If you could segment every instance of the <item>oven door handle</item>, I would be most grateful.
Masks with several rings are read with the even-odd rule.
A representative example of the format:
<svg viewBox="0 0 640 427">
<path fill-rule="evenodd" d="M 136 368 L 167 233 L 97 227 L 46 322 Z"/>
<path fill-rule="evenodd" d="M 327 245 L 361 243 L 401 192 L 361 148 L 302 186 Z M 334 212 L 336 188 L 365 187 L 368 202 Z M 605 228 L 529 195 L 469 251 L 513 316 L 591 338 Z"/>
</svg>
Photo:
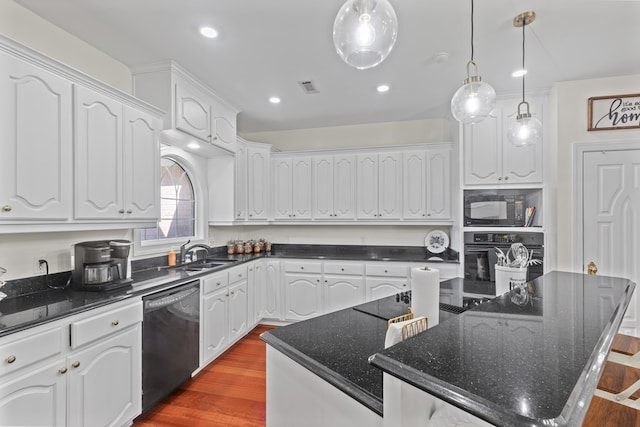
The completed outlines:
<svg viewBox="0 0 640 427">
<path fill-rule="evenodd" d="M 478 253 L 487 252 L 491 249 L 493 249 L 494 248 L 478 249 L 473 249 L 467 248 L 466 250 L 465 248 L 465 253 Z"/>
</svg>

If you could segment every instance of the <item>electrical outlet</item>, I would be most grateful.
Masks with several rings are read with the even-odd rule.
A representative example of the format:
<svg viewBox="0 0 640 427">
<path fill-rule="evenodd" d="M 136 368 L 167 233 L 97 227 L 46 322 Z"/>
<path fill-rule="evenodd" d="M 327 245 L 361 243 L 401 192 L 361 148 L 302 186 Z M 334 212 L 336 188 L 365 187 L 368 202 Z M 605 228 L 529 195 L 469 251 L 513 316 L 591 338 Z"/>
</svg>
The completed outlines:
<svg viewBox="0 0 640 427">
<path fill-rule="evenodd" d="M 33 273 L 37 275 L 45 274 L 47 269 L 45 263 L 40 263 L 40 260 L 45 260 L 45 256 L 34 256 L 33 259 Z"/>
</svg>

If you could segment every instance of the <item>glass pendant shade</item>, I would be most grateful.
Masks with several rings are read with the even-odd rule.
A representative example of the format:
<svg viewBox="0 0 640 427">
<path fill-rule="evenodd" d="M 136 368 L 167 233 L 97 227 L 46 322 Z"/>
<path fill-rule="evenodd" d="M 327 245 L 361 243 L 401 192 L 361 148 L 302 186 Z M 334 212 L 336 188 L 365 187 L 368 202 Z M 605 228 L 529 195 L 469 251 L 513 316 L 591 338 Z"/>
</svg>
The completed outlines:
<svg viewBox="0 0 640 427">
<path fill-rule="evenodd" d="M 479 122 L 485 119 L 494 110 L 496 101 L 496 93 L 492 86 L 484 82 L 479 80 L 475 81 L 470 81 L 459 88 L 454 95 L 451 102 L 451 110 L 455 119 L 464 124 L 471 124 Z"/>
<path fill-rule="evenodd" d="M 388 0 L 347 0 L 339 11 L 334 22 L 333 31 L 333 38 L 335 47 L 338 54 L 348 65 L 358 69 L 366 69 L 374 67 L 381 63 L 390 53 L 397 38 L 398 23 L 395 12 Z"/>
<path fill-rule="evenodd" d="M 507 138 L 512 144 L 518 147 L 524 147 L 536 144 L 541 143 L 543 130 L 542 123 L 537 119 L 528 114 L 519 115 L 511 121 L 507 132 Z"/>
</svg>

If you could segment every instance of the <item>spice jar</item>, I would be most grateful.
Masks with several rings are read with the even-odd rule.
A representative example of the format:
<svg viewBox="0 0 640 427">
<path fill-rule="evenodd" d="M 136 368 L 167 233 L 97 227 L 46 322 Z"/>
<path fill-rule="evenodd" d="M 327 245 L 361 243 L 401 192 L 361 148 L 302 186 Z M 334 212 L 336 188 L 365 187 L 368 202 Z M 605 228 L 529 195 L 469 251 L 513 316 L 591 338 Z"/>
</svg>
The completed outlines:
<svg viewBox="0 0 640 427">
<path fill-rule="evenodd" d="M 267 241 L 264 243 L 265 251 L 267 252 L 271 252 L 272 247 L 271 246 L 271 242 Z"/>
<path fill-rule="evenodd" d="M 244 252 L 244 247 L 242 243 L 243 242 L 238 242 L 235 247 L 235 253 L 238 254 L 243 254 Z"/>
<path fill-rule="evenodd" d="M 253 249 L 254 253 L 260 253 L 261 251 L 261 243 L 259 242 L 255 242 L 254 245 Z"/>
<path fill-rule="evenodd" d="M 227 254 L 231 255 L 235 254 L 235 244 L 233 241 L 229 241 L 227 244 Z"/>
<path fill-rule="evenodd" d="M 251 242 L 250 241 L 246 241 L 244 245 L 244 253 L 246 253 L 248 254 L 253 252 L 253 247 Z"/>
</svg>

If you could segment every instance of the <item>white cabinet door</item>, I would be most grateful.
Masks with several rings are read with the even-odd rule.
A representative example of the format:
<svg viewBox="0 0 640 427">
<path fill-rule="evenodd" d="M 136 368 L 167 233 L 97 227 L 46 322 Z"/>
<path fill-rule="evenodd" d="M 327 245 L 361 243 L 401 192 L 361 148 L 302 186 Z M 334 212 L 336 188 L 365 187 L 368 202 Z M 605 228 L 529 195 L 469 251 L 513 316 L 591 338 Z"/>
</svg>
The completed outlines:
<svg viewBox="0 0 640 427">
<path fill-rule="evenodd" d="M 500 108 L 496 108 L 486 119 L 478 123 L 464 126 L 464 183 L 468 185 L 479 184 L 497 184 L 502 175 L 502 113 Z"/>
<path fill-rule="evenodd" d="M 75 217 L 79 219 L 115 219 L 122 218 L 124 214 L 123 201 L 123 116 L 122 104 L 110 98 L 89 89 L 78 86 L 75 89 L 75 110 L 76 128 L 75 151 Z"/>
<path fill-rule="evenodd" d="M 229 317 L 228 296 L 227 298 L 228 289 L 225 288 L 203 296 L 203 300 L 202 304 L 203 310 L 202 323 L 203 345 L 203 361 L 207 361 L 212 359 L 221 353 L 228 347 L 229 341 Z"/>
<path fill-rule="evenodd" d="M 71 217 L 72 199 L 72 84 L 66 80 L 6 55 L 0 55 L 0 135 L 2 139 L 2 152 L 0 159 L 0 220 L 66 220 Z"/>
<path fill-rule="evenodd" d="M 238 339 L 242 337 L 247 330 L 248 308 L 247 280 L 244 280 L 233 285 L 229 286 L 228 292 L 229 306 L 229 334 L 230 342 L 234 342 Z"/>
<path fill-rule="evenodd" d="M 452 191 L 451 184 L 451 150 L 447 149 L 428 149 L 426 152 L 426 217 L 428 220 L 439 219 L 451 219 L 451 195 Z"/>
<path fill-rule="evenodd" d="M 153 116 L 130 107 L 124 107 L 124 205 L 126 218 L 133 219 L 156 219 L 160 217 L 160 196 L 159 192 L 160 156 L 159 132 L 161 128 L 161 121 Z"/>
<path fill-rule="evenodd" d="M 503 106 L 503 124 L 502 139 L 503 143 L 502 154 L 502 181 L 506 184 L 543 183 L 542 144 L 538 144 L 524 147 L 517 147 L 510 143 L 506 137 L 509 124 L 517 113 L 517 102 L 513 101 Z M 534 99 L 529 99 L 530 105 L 530 110 L 532 115 L 543 123 L 543 103 Z"/>
<path fill-rule="evenodd" d="M 365 302 L 365 281 L 363 276 L 341 276 L 325 275 L 323 281 L 323 288 L 324 312 L 327 313 L 354 306 Z"/>
<path fill-rule="evenodd" d="M 292 160 L 292 210 L 293 218 L 297 220 L 312 218 L 311 199 L 311 192 L 312 188 L 311 183 L 312 169 L 310 157 L 294 157 Z"/>
<path fill-rule="evenodd" d="M 321 300 L 321 291 L 320 274 L 316 275 L 304 274 L 286 274 L 285 275 L 285 320 L 303 320 L 318 316 L 322 313 Z"/>
<path fill-rule="evenodd" d="M 218 145 L 226 148 L 236 145 L 237 140 L 236 117 L 236 113 L 219 105 L 215 105 L 212 114 L 213 118 L 212 131 L 214 138 L 214 142 Z"/>
<path fill-rule="evenodd" d="M 363 153 L 357 155 L 357 219 L 377 219 L 379 215 L 378 202 L 378 153 Z"/>
<path fill-rule="evenodd" d="M 378 190 L 378 219 L 400 219 L 402 210 L 402 153 L 393 153 L 380 153 L 378 156 L 378 171 L 377 176 L 378 182 L 377 186 Z"/>
<path fill-rule="evenodd" d="M 74 426 L 122 425 L 131 420 L 141 412 L 141 327 L 139 323 L 137 326 L 126 331 L 101 341 L 97 344 L 86 349 L 72 354 L 67 358 L 69 387 L 69 425 Z"/>
<path fill-rule="evenodd" d="M 264 271 L 263 275 L 264 279 L 264 285 L 261 289 L 261 317 L 275 319 L 280 319 L 282 315 L 281 291 L 282 283 L 280 271 L 280 261 L 267 261 L 264 265 Z"/>
<path fill-rule="evenodd" d="M 288 157 L 278 157 L 273 160 L 273 216 L 275 220 L 286 219 L 293 219 L 293 213 L 292 209 L 293 203 L 293 176 L 292 159 Z"/>
<path fill-rule="evenodd" d="M 249 148 L 247 153 L 248 157 L 247 163 L 248 171 L 247 197 L 248 207 L 248 220 L 268 220 L 269 192 L 269 169 L 270 165 L 269 158 L 269 149 L 259 149 Z"/>
<path fill-rule="evenodd" d="M 334 179 L 333 156 L 329 155 L 327 156 L 314 156 L 313 161 L 313 202 L 314 218 L 319 219 L 332 219 L 334 216 L 333 199 Z"/>
<path fill-rule="evenodd" d="M 369 301 L 378 299 L 396 294 L 400 292 L 410 291 L 409 278 L 388 278 L 366 277 L 366 300 Z"/>
<path fill-rule="evenodd" d="M 426 202 L 427 192 L 426 188 L 428 184 L 427 180 L 426 163 L 426 152 L 421 150 L 403 152 L 403 218 L 408 219 L 417 219 L 422 220 L 426 219 Z"/>
<path fill-rule="evenodd" d="M 334 218 L 341 219 L 354 219 L 356 216 L 355 208 L 356 208 L 356 159 L 355 155 L 335 155 L 334 159 L 333 204 Z"/>
<path fill-rule="evenodd" d="M 66 386 L 67 376 L 59 370 L 66 370 L 64 358 L 37 370 L 29 372 L 10 381 L 3 380 L 0 386 L 0 424 L 7 426 L 66 426 Z"/>
<path fill-rule="evenodd" d="M 247 213 L 247 147 L 240 143 L 235 154 L 235 181 L 234 185 L 235 195 L 234 194 L 235 213 L 234 218 L 237 220 L 242 220 L 246 219 Z"/>
<path fill-rule="evenodd" d="M 175 83 L 175 127 L 193 136 L 206 141 L 210 141 L 212 136 L 211 127 L 211 106 L 208 100 L 204 98 L 200 92 L 185 81 L 180 80 Z"/>
</svg>

